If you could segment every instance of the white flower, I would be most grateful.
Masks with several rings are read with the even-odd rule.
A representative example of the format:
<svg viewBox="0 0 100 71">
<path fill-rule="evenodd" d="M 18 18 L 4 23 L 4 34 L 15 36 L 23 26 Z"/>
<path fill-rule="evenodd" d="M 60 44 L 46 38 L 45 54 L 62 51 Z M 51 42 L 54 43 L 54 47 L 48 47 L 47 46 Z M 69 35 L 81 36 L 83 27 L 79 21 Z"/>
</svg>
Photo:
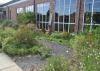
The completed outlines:
<svg viewBox="0 0 100 71">
<path fill-rule="evenodd" d="M 68 49 L 66 52 L 69 53 Z"/>
</svg>

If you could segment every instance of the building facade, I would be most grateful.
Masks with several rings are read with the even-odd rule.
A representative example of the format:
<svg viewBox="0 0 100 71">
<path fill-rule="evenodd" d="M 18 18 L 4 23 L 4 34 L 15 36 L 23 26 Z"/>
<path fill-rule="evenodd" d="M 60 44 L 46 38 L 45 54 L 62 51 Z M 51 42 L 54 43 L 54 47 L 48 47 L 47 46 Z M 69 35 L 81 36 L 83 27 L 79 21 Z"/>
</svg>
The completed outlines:
<svg viewBox="0 0 100 71">
<path fill-rule="evenodd" d="M 40 29 L 45 28 L 46 31 L 48 29 L 48 25 L 51 25 L 53 30 L 56 31 L 60 32 L 61 31 L 73 32 L 82 31 L 87 27 L 89 27 L 89 29 L 95 28 L 96 26 L 100 26 L 100 0 L 20 0 L 15 2 L 14 2 L 7 5 L 4 5 L 3 8 L 5 9 L 6 13 L 6 18 L 8 18 L 12 20 L 16 21 L 16 17 L 18 13 L 28 12 L 32 12 L 36 13 L 36 19 L 37 27 Z"/>
</svg>

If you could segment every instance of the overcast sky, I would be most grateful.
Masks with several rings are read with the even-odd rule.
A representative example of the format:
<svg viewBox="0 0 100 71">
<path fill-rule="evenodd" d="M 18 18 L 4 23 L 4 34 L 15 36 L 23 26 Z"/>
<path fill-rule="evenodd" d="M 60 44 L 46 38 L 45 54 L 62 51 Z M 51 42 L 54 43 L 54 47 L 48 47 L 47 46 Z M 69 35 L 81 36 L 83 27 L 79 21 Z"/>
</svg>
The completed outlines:
<svg viewBox="0 0 100 71">
<path fill-rule="evenodd" d="M 12 0 L 0 0 L 0 4 L 3 4 L 10 1 Z"/>
</svg>

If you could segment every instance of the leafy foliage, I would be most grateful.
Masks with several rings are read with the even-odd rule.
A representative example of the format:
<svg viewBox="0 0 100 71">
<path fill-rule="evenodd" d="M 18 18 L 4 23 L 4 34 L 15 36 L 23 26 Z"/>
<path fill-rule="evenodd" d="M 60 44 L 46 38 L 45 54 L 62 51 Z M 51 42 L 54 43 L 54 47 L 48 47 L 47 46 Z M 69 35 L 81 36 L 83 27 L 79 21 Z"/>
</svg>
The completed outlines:
<svg viewBox="0 0 100 71">
<path fill-rule="evenodd" d="M 34 23 L 35 25 L 35 14 L 34 14 L 30 12 L 26 13 L 22 13 L 18 14 L 17 19 L 17 20 L 19 24 L 23 24 Z"/>
<path fill-rule="evenodd" d="M 92 32 L 94 33 L 81 34 L 77 35 L 72 39 L 71 39 L 70 43 L 72 48 L 74 48 L 75 51 L 76 49 L 77 54 L 76 58 L 77 56 L 80 61 L 79 62 L 80 66 L 80 70 L 87 71 L 96 71 L 100 70 L 99 65 L 100 67 L 100 60 L 99 62 L 100 58 L 100 47 L 99 49 L 100 45 L 99 42 L 100 44 L 100 35 L 99 31 L 100 29 L 96 29 Z"/>
<path fill-rule="evenodd" d="M 43 71 L 70 71 L 68 69 L 68 65 L 66 59 L 63 57 L 50 57 L 52 58 L 48 59 L 48 64 L 44 67 Z"/>
<path fill-rule="evenodd" d="M 16 42 L 17 43 L 19 43 L 16 45 L 22 45 L 18 47 L 20 47 L 24 46 L 25 47 L 29 47 L 27 48 L 31 47 L 37 43 L 37 41 L 36 40 L 32 38 L 32 31 L 30 30 L 31 29 L 26 26 L 22 26 L 17 30 L 15 38 Z"/>
</svg>

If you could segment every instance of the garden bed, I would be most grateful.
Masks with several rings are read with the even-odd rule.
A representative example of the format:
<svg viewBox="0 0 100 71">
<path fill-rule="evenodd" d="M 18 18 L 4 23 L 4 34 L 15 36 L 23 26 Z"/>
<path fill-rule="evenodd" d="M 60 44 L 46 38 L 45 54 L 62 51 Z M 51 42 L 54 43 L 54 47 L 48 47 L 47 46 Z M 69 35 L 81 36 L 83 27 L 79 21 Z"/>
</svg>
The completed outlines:
<svg viewBox="0 0 100 71">
<path fill-rule="evenodd" d="M 42 58 L 38 55 L 26 55 L 28 56 L 16 57 L 11 58 L 25 71 L 29 71 L 32 67 L 36 67 L 36 68 L 40 69 L 45 65 L 47 64 L 47 59 L 40 59 Z M 66 58 L 66 59 L 71 58 L 72 54 L 72 49 L 66 47 L 58 44 L 59 43 L 52 42 L 45 40 L 38 40 L 39 44 L 43 45 L 43 46 L 48 48 L 52 48 L 52 56 L 62 56 Z"/>
</svg>

